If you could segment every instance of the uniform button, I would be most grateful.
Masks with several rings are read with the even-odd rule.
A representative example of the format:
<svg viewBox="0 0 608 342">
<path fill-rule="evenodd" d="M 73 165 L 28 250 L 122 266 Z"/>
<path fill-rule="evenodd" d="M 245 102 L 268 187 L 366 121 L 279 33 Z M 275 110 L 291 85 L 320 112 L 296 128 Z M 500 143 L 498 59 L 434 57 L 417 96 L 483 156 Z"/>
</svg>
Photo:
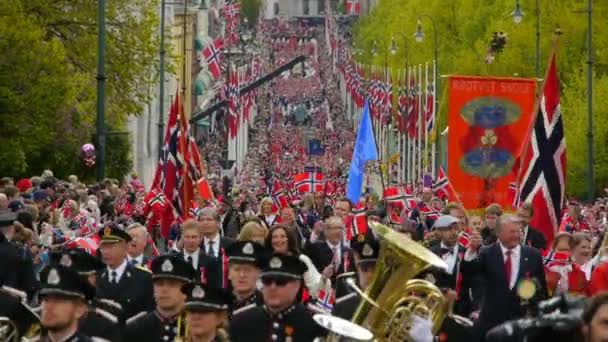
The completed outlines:
<svg viewBox="0 0 608 342">
<path fill-rule="evenodd" d="M 279 328 L 279 324 L 276 322 L 274 322 L 273 325 L 274 329 L 278 329 Z"/>
<path fill-rule="evenodd" d="M 271 336 L 272 340 L 277 340 L 277 335 L 276 334 L 272 334 Z"/>
<path fill-rule="evenodd" d="M 281 314 L 280 314 L 276 317 L 280 320 L 283 319 L 283 315 Z"/>
<path fill-rule="evenodd" d="M 167 331 L 171 328 L 167 325 L 164 326 L 165 330 L 167 330 Z"/>
<path fill-rule="evenodd" d="M 163 335 L 163 340 L 166 341 L 170 340 L 169 339 L 169 336 L 165 335 L 164 337 Z"/>
</svg>

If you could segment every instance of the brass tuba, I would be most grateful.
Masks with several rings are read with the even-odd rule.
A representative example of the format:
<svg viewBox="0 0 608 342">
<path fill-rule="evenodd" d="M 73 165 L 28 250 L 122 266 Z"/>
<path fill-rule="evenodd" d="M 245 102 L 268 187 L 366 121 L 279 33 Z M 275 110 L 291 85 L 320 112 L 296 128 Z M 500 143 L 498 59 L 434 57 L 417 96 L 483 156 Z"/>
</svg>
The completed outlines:
<svg viewBox="0 0 608 342">
<path fill-rule="evenodd" d="M 384 225 L 369 221 L 370 226 L 380 238 L 381 247 L 374 275 L 365 293 L 360 293 L 363 297 L 353 317 L 352 322 L 361 326 L 372 332 L 376 340 L 389 342 L 414 341 L 409 333 L 412 326 L 413 314 L 432 320 L 432 332 L 436 334 L 449 310 L 447 301 L 439 289 L 429 281 L 413 278 L 427 268 L 434 267 L 446 269 L 447 265 L 443 260 L 416 242 Z"/>
</svg>

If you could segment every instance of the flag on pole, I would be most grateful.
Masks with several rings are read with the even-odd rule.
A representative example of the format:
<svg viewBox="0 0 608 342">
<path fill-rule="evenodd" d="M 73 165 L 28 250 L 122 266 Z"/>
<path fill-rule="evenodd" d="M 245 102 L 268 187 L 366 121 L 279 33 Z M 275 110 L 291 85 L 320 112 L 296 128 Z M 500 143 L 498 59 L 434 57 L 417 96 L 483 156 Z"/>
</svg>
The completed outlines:
<svg viewBox="0 0 608 342">
<path fill-rule="evenodd" d="M 378 160 L 378 155 L 371 121 L 368 101 L 366 101 L 365 107 L 361 119 L 356 140 L 352 159 L 348 176 L 347 193 L 347 198 L 351 200 L 354 203 L 358 203 L 361 195 L 365 172 L 365 163 L 370 160 Z"/>
<path fill-rule="evenodd" d="M 531 132 L 519 158 L 521 163 L 521 169 L 519 185 L 519 199 L 523 202 L 530 202 L 534 209 L 534 215 L 530 224 L 541 231 L 545 236 L 548 244 L 550 244 L 558 227 L 565 196 L 566 172 L 566 148 L 562 115 L 560 105 L 560 97 L 559 82 L 556 65 L 556 56 L 554 51 L 551 57 L 535 119 L 531 124 Z"/>
<path fill-rule="evenodd" d="M 360 0 L 347 0 L 346 3 L 346 14 L 350 14 L 359 15 L 361 14 Z"/>
<path fill-rule="evenodd" d="M 210 72 L 214 79 L 218 79 L 220 77 L 221 73 L 222 58 L 223 38 L 219 37 L 205 47 L 202 52 L 208 67 L 209 72 Z"/>
<path fill-rule="evenodd" d="M 456 193 L 450 183 L 448 178 L 445 173 L 441 166 L 438 171 L 438 176 L 432 184 L 432 190 L 438 197 L 442 199 L 446 199 L 451 202 L 452 201 L 458 201 L 458 197 Z"/>
</svg>

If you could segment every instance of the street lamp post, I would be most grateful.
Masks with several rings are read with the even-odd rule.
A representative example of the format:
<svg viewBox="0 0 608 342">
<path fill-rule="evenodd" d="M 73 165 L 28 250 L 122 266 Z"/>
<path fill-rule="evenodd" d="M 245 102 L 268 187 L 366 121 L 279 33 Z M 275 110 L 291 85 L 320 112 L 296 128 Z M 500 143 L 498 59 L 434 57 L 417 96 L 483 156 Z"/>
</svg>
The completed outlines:
<svg viewBox="0 0 608 342">
<path fill-rule="evenodd" d="M 159 91 L 159 107 L 158 140 L 158 158 L 160 159 L 162 155 L 163 142 L 164 136 L 164 98 L 165 74 L 164 76 L 165 68 L 165 57 L 166 53 L 165 46 L 165 0 L 161 0 L 160 44 L 159 59 L 159 74 L 160 78 Z"/>
<path fill-rule="evenodd" d="M 438 45 L 438 33 L 436 23 L 433 17 L 427 14 L 419 14 L 418 17 L 417 27 L 416 31 L 414 35 L 416 41 L 421 43 L 424 39 L 424 33 L 422 29 L 422 24 L 421 19 L 426 18 L 430 21 L 433 27 L 433 54 L 434 58 L 435 66 L 433 74 L 433 78 L 435 83 L 435 91 L 441 88 L 440 83 L 440 79 L 438 78 L 439 72 Z M 439 113 L 439 97 L 437 93 L 434 96 L 434 103 L 435 113 Z M 433 157 L 433 164 L 437 165 L 434 159 L 440 154 L 435 154 L 435 157 Z M 435 174 L 434 166 L 431 171 L 434 176 Z"/>
<path fill-rule="evenodd" d="M 410 139 L 403 139 L 402 132 L 398 132 L 398 146 L 400 155 L 401 153 L 400 161 L 399 170 L 401 178 L 404 182 L 410 175 L 409 164 L 409 155 L 410 157 L 409 144 L 406 148 L 406 140 Z M 403 39 L 404 61 L 405 72 L 404 79 L 404 83 L 406 83 L 408 79 L 409 55 L 409 49 L 407 36 L 401 32 L 397 32 L 394 34 L 400 35 Z M 392 55 L 397 55 L 397 45 L 395 41 L 395 37 L 393 35 L 391 42 L 391 47 L 390 51 Z M 408 110 L 409 101 L 407 101 L 406 108 L 406 114 Z M 399 117 L 399 127 L 401 127 L 401 121 L 403 118 Z M 402 170 L 405 169 L 405 172 Z"/>
<path fill-rule="evenodd" d="M 535 67 L 536 77 L 539 78 L 541 77 L 540 70 L 540 0 L 535 0 L 535 9 L 536 29 L 535 38 L 536 36 L 535 57 Z M 515 7 L 512 13 L 511 13 L 514 23 L 518 24 L 522 21 L 525 14 L 521 8 L 520 1 L 516 0 Z"/>
<path fill-rule="evenodd" d="M 594 154 L 593 149 L 594 149 L 593 138 L 593 93 L 592 89 L 593 83 L 593 66 L 594 62 L 593 57 L 592 32 L 592 0 L 588 0 L 587 9 L 586 8 L 588 23 L 587 42 L 588 58 L 587 62 L 588 66 L 588 95 L 588 120 L 587 124 L 588 154 L 588 168 L 587 172 L 588 198 L 589 201 L 593 200 L 594 194 L 594 162 L 593 158 Z"/>
<path fill-rule="evenodd" d="M 105 148 L 106 143 L 105 110 L 105 82 L 106 78 L 105 73 L 105 35 L 106 31 L 105 24 L 105 0 L 98 0 L 98 21 L 97 74 L 97 107 L 96 128 L 97 162 L 96 175 L 97 181 L 102 181 L 105 177 Z"/>
</svg>

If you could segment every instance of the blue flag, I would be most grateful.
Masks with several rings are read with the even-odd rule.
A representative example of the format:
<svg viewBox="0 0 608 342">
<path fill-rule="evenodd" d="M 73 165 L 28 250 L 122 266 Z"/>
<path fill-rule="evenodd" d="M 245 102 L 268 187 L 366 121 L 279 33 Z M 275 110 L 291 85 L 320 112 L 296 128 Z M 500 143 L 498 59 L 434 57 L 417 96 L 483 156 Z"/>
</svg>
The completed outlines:
<svg viewBox="0 0 608 342">
<path fill-rule="evenodd" d="M 347 189 L 347 198 L 351 200 L 355 204 L 359 202 L 362 191 L 365 171 L 365 163 L 370 160 L 377 160 L 378 156 L 376 146 L 371 119 L 369 111 L 369 103 L 366 101 L 362 117 L 360 122 L 352 159 L 349 171 Z"/>
</svg>

